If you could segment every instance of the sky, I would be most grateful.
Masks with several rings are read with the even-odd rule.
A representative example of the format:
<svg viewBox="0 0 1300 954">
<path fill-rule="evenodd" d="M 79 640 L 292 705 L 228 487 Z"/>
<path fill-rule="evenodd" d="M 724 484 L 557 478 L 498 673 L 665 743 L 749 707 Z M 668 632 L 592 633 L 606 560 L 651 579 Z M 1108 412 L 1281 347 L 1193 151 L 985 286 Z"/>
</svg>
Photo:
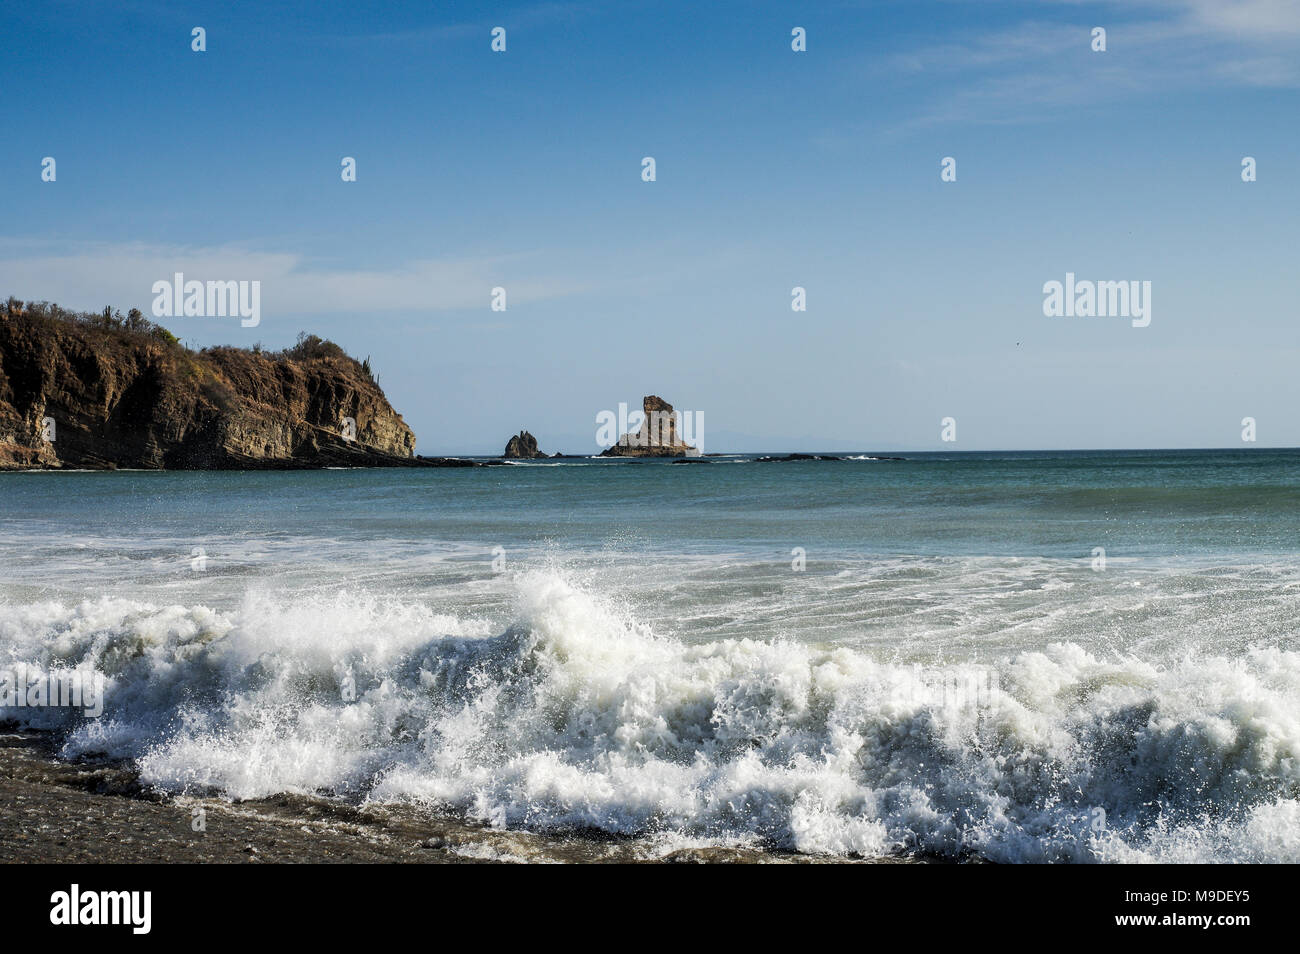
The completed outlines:
<svg viewBox="0 0 1300 954">
<path fill-rule="evenodd" d="M 597 415 L 653 393 L 702 418 L 703 451 L 944 450 L 1242 446 L 1243 418 L 1255 418 L 1256 446 L 1299 446 L 1300 2 L 1261 0 L 722 2 L 271 4 L 76 0 L 0 7 L 0 107 L 7 144 L 0 152 L 0 296 L 151 313 L 153 283 L 183 271 L 187 279 L 261 282 L 261 324 L 198 316 L 160 319 L 189 345 L 291 345 L 302 330 L 330 338 L 372 363 L 390 400 L 415 431 L 420 454 L 497 454 L 516 431 L 530 429 L 546 452 L 593 453 Z M 1047 317 L 1044 284 L 1077 280 L 1151 282 L 1150 324 L 1137 328 L 1127 317 Z M 356 159 L 356 182 L 342 179 L 342 158 Z M 1256 181 L 1242 181 L 1243 157 L 1255 159 Z M 792 311 L 793 288 L 805 288 L 806 311 Z M 956 159 L 956 181 L 941 180 L 944 158 Z M 44 158 L 56 159 L 56 181 L 42 181 Z M 496 26 L 505 28 L 506 51 L 491 49 Z M 807 49 L 792 50 L 793 28 L 804 28 Z M 193 28 L 205 29 L 206 50 L 192 50 Z M 643 157 L 655 158 L 655 181 L 643 180 Z M 506 310 L 491 309 L 496 287 L 506 289 Z"/>
</svg>

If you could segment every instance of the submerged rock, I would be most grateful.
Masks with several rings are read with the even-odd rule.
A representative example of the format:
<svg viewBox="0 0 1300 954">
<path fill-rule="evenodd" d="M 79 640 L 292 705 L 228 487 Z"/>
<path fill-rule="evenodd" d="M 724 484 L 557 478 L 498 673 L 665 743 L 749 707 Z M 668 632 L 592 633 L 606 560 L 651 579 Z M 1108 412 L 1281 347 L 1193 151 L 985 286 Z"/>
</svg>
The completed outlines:
<svg viewBox="0 0 1300 954">
<path fill-rule="evenodd" d="M 804 461 L 843 461 L 845 458 L 839 456 L 801 453 L 794 453 L 784 456 L 764 456 L 756 458 L 756 462 L 781 462 Z"/>
<path fill-rule="evenodd" d="M 459 458 L 451 458 L 416 456 L 414 460 L 414 465 L 424 467 L 480 467 L 492 462 L 480 462 Z"/>
</svg>

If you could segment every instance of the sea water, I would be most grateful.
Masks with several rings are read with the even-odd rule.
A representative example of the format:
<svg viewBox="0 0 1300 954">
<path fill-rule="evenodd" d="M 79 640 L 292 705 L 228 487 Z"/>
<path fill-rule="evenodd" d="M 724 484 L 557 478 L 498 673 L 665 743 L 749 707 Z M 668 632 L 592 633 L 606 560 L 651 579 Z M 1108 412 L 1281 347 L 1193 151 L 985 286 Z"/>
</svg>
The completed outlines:
<svg viewBox="0 0 1300 954">
<path fill-rule="evenodd" d="M 132 761 L 145 784 L 168 792 L 250 799 L 288 792 L 457 813 L 494 827 L 568 835 L 607 831 L 667 844 L 724 845 L 867 858 L 902 855 L 1006 861 L 1300 861 L 1300 451 L 919 453 L 897 462 L 855 452 L 852 460 L 768 463 L 737 455 L 693 463 L 563 459 L 475 469 L 0 474 L 0 669 L 102 676 L 104 709 L 97 719 L 67 707 L 5 706 L 0 717 L 58 732 L 64 757 L 106 755 Z"/>
</svg>

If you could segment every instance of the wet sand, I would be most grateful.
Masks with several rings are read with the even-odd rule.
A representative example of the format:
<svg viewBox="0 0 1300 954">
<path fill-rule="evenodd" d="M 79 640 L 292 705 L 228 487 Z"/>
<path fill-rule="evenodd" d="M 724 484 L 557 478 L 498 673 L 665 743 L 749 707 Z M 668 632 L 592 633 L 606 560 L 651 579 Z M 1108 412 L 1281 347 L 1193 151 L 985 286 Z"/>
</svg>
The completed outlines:
<svg viewBox="0 0 1300 954">
<path fill-rule="evenodd" d="M 0 863 L 586 863 L 596 862 L 743 863 L 815 862 L 820 859 L 751 849 L 707 847 L 663 851 L 647 841 L 588 833 L 560 836 L 494 830 L 456 818 L 410 808 L 354 807 L 325 799 L 294 796 L 239 802 L 215 798 L 168 797 L 146 790 L 127 764 L 104 761 L 65 762 L 55 759 L 52 738 L 42 733 L 9 729 L 0 733 L 0 805 Z M 204 830 L 193 830 L 199 816 Z"/>
</svg>

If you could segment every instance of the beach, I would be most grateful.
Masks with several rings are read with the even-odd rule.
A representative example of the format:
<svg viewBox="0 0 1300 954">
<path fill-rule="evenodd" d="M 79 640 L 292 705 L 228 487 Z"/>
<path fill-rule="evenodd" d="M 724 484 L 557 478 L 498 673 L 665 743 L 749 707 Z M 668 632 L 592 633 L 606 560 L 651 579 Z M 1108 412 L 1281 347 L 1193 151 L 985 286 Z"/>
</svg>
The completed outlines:
<svg viewBox="0 0 1300 954">
<path fill-rule="evenodd" d="M 753 850 L 706 847 L 664 851 L 626 839 L 612 839 L 590 832 L 560 837 L 494 830 L 445 815 L 396 809 L 359 809 L 325 799 L 285 796 L 237 804 L 214 798 L 175 798 L 143 789 L 135 773 L 121 763 L 69 762 L 56 758 L 48 736 L 11 730 L 0 733 L 0 796 L 10 808 L 0 815 L 0 863 L 150 864 L 154 863 L 217 864 L 272 863 L 319 864 L 367 863 L 438 864 L 467 863 L 672 863 L 705 864 L 793 863 L 825 860 Z"/>
</svg>

